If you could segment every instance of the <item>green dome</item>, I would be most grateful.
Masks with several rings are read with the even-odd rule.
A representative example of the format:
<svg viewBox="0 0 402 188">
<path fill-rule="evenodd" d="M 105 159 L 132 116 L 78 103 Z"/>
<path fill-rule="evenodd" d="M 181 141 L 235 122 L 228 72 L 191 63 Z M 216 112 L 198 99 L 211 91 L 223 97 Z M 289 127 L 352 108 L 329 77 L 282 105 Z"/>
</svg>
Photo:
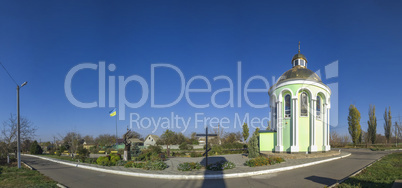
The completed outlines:
<svg viewBox="0 0 402 188">
<path fill-rule="evenodd" d="M 321 79 L 320 78 L 317 74 L 303 66 L 297 65 L 299 66 L 295 66 L 291 69 L 285 72 L 278 80 L 277 84 L 278 84 L 285 81 L 296 80 L 306 80 L 318 82 L 322 83 Z"/>
</svg>

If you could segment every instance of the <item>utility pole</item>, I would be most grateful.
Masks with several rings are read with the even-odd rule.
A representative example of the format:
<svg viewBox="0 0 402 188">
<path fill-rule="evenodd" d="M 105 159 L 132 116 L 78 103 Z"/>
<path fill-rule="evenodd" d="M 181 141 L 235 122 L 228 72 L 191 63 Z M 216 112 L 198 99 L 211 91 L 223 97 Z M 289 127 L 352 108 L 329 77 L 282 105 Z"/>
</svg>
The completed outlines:
<svg viewBox="0 0 402 188">
<path fill-rule="evenodd" d="M 19 170 L 21 168 L 21 164 L 20 149 L 21 149 L 20 146 L 20 99 L 19 95 L 20 87 L 21 86 L 17 85 L 17 152 L 18 166 Z"/>
<path fill-rule="evenodd" d="M 27 84 L 27 82 L 24 82 L 20 87 L 17 83 L 17 154 L 18 164 L 18 168 L 21 168 L 21 152 L 20 130 L 21 125 L 20 124 L 20 93 L 19 95 L 20 88 L 21 88 Z"/>
<path fill-rule="evenodd" d="M 27 82 L 25 82 L 20 86 L 11 75 L 7 70 L 4 65 L 0 62 L 0 64 L 9 76 L 13 82 L 17 85 L 17 119 L 17 154 L 18 168 L 21 168 L 21 160 L 20 155 L 21 151 L 20 144 L 20 107 L 19 92 L 20 88 L 21 88 L 27 84 Z"/>
</svg>

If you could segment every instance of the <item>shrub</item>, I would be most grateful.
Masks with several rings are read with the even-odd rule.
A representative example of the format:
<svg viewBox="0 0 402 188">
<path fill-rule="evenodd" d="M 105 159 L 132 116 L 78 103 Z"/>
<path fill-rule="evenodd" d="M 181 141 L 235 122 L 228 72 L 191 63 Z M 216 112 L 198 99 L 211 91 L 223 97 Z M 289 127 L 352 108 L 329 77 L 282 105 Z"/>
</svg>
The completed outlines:
<svg viewBox="0 0 402 188">
<path fill-rule="evenodd" d="M 43 152 L 42 148 L 41 147 L 37 142 L 36 139 L 31 145 L 30 149 L 30 153 L 33 154 L 42 154 Z"/>
<path fill-rule="evenodd" d="M 280 157 L 269 157 L 269 158 L 262 156 L 260 156 L 253 159 L 251 159 L 245 162 L 245 165 L 250 167 L 261 166 L 271 165 L 279 163 L 284 162 L 284 159 Z"/>
<path fill-rule="evenodd" d="M 187 142 L 184 142 L 180 144 L 179 147 L 180 150 L 190 150 L 194 148 L 190 145 L 189 146 Z"/>
<path fill-rule="evenodd" d="M 270 157 L 269 160 L 270 158 L 270 163 L 271 165 L 283 162 L 285 161 L 283 158 L 279 157 Z"/>
<path fill-rule="evenodd" d="M 123 167 L 128 168 L 133 167 L 133 165 L 134 161 L 129 161 L 123 165 L 125 166 Z"/>
<path fill-rule="evenodd" d="M 57 156 L 61 156 L 62 152 L 63 151 L 57 150 L 56 153 Z"/>
<path fill-rule="evenodd" d="M 207 167 L 208 170 L 217 171 L 221 171 L 223 170 L 235 168 L 236 166 L 233 162 L 227 161 L 221 161 L 211 164 L 210 163 Z"/>
<path fill-rule="evenodd" d="M 214 145 L 214 147 L 213 145 L 211 151 L 216 154 L 219 155 L 217 154 L 222 154 L 223 152 L 223 147 L 218 145 Z"/>
<path fill-rule="evenodd" d="M 90 164 L 96 164 L 97 163 L 97 159 L 95 158 L 89 158 L 88 161 Z"/>
<path fill-rule="evenodd" d="M 190 162 L 184 162 L 186 163 L 182 163 L 178 165 L 177 169 L 181 171 L 187 171 L 198 170 L 202 168 L 202 165 L 199 163 L 192 162 L 188 163 Z"/>
<path fill-rule="evenodd" d="M 80 154 L 76 157 L 79 159 L 83 162 L 85 162 L 85 161 L 87 158 L 89 154 L 89 152 L 85 147 L 84 149 L 81 145 L 79 148 L 78 146 L 77 153 Z"/>
<path fill-rule="evenodd" d="M 127 162 L 128 161 L 118 160 L 115 165 L 118 166 L 124 166 Z"/>
<path fill-rule="evenodd" d="M 147 161 L 151 158 L 149 157 L 153 154 L 149 151 L 151 150 L 143 150 L 139 156 L 137 157 L 136 158 L 137 161 Z"/>
<path fill-rule="evenodd" d="M 190 157 L 202 157 L 202 154 L 197 152 L 191 152 L 190 155 Z"/>
<path fill-rule="evenodd" d="M 111 154 L 110 157 L 110 161 L 112 165 L 115 165 L 117 161 L 121 160 L 121 156 L 118 154 Z"/>
<path fill-rule="evenodd" d="M 132 164 L 132 167 L 137 168 L 143 168 L 145 163 L 141 162 L 136 162 Z"/>
<path fill-rule="evenodd" d="M 261 156 L 259 157 L 257 157 L 249 160 L 245 162 L 245 165 L 250 167 L 261 166 L 270 165 L 270 163 L 269 158 Z"/>
<path fill-rule="evenodd" d="M 98 165 L 106 166 L 110 166 L 110 163 L 109 156 L 100 156 L 102 157 L 98 157 L 98 159 L 96 161 Z"/>
<path fill-rule="evenodd" d="M 151 161 L 162 161 L 161 156 L 161 155 L 156 153 L 152 153 L 149 159 Z"/>
<path fill-rule="evenodd" d="M 157 145 L 153 146 L 151 145 L 146 149 L 150 150 L 151 153 L 155 153 L 158 154 L 162 152 L 162 147 L 160 146 L 155 146 Z"/>
<path fill-rule="evenodd" d="M 253 134 L 253 135 L 249 141 L 248 150 L 248 154 L 249 152 L 248 157 L 251 158 L 255 158 L 259 156 L 259 151 L 257 135 L 255 134 Z"/>
<path fill-rule="evenodd" d="M 167 168 L 168 166 L 164 162 L 160 161 L 148 161 L 145 163 L 143 163 L 143 167 L 141 168 L 148 170 L 163 170 Z"/>
</svg>

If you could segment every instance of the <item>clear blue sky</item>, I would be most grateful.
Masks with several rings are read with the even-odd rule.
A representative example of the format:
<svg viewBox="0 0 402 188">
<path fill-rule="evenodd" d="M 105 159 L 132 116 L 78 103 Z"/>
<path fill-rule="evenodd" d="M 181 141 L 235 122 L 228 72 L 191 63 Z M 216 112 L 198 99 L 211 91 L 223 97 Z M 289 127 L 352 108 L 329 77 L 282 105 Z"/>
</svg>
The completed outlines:
<svg viewBox="0 0 402 188">
<path fill-rule="evenodd" d="M 173 112 L 185 118 L 194 117 L 194 113 L 203 113 L 208 116 L 233 118 L 235 112 L 242 116 L 248 112 L 251 117 L 268 117 L 269 108 L 251 108 L 242 97 L 242 108 L 237 105 L 237 62 L 242 61 L 242 86 L 250 76 L 261 75 L 272 84 L 272 76 L 278 77 L 291 67 L 291 58 L 297 51 L 297 42 L 301 41 L 301 50 L 309 61 L 308 67 L 314 71 L 321 70 L 331 62 L 339 61 L 339 74 L 337 78 L 323 79 L 324 83 L 339 83 L 339 116 L 332 130 L 346 134 L 348 109 L 350 104 L 355 104 L 362 114 L 361 126 L 366 131 L 369 103 L 377 106 L 378 132 L 383 133 L 382 116 L 386 107 L 391 106 L 394 118 L 402 113 L 400 80 L 401 82 L 402 24 L 401 1 L 339 1 L 293 2 L 279 3 L 256 1 L 251 2 L 245 1 L 175 1 L 171 2 L 159 1 L 122 2 L 106 1 L 2 1 L 0 8 L 0 60 L 19 83 L 29 82 L 21 91 L 21 114 L 31 120 L 38 128 L 36 139 L 51 140 L 53 136 L 75 130 L 84 135 L 115 134 L 115 119 L 108 116 L 108 93 L 106 93 L 106 108 L 81 109 L 70 103 L 65 94 L 64 81 L 69 70 L 80 63 L 95 63 L 105 61 L 107 66 L 112 62 L 117 66 L 114 72 L 107 71 L 105 76 L 142 76 L 150 88 L 151 64 L 166 63 L 177 66 L 183 73 L 187 82 L 192 76 L 203 75 L 211 82 L 212 92 L 192 94 L 190 99 L 199 104 L 211 103 L 210 99 L 213 92 L 228 86 L 228 82 L 212 80 L 215 76 L 226 75 L 234 81 L 234 107 L 197 109 L 190 106 L 184 97 L 176 106 L 160 109 L 151 108 L 150 97 L 141 108 L 126 108 L 126 120 L 117 122 L 120 135 L 129 123 L 129 112 L 153 118 L 168 116 Z M 173 100 L 180 94 L 179 75 L 168 68 L 157 70 L 155 74 L 156 101 L 163 104 Z M 74 96 L 82 102 L 96 101 L 98 96 L 98 71 L 86 69 L 77 73 L 72 82 Z M 16 113 L 16 95 L 15 84 L 9 79 L 4 70 L 0 70 L 0 121 L 6 120 L 11 113 Z M 129 101 L 134 102 L 140 100 L 141 86 L 133 82 L 127 85 L 126 96 Z M 258 104 L 268 103 L 268 93 L 255 93 L 249 95 L 251 101 Z M 225 104 L 230 95 L 222 93 L 217 98 L 217 103 Z M 185 133 L 202 132 L 202 127 L 195 128 L 192 124 Z M 264 88 L 263 81 L 254 81 L 250 88 Z M 206 88 L 205 83 L 199 80 L 194 82 L 193 88 Z M 153 130 L 152 126 L 148 129 L 135 130 L 145 136 Z M 239 131 L 238 127 L 225 130 L 228 132 Z M 161 134 L 165 129 L 159 128 L 155 134 Z"/>
</svg>

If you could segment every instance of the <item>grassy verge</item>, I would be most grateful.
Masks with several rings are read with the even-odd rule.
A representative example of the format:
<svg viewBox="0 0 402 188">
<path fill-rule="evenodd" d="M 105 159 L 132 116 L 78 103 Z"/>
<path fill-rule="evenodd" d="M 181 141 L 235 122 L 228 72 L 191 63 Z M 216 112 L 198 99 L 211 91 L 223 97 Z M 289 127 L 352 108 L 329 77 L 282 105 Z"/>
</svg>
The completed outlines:
<svg viewBox="0 0 402 188">
<path fill-rule="evenodd" d="M 361 173 L 355 176 L 350 178 L 343 183 L 337 186 L 341 188 L 356 187 L 391 187 L 394 181 L 398 179 L 402 179 L 402 152 L 394 153 L 386 156 L 381 160 L 375 163 L 371 166 L 362 171 Z"/>
<path fill-rule="evenodd" d="M 29 168 L 22 167 L 19 170 L 16 166 L 16 162 L 12 165 L 0 165 L 0 187 L 57 187 L 57 182 L 54 181 L 48 177 L 45 176 L 41 174 L 37 171 L 28 169 Z"/>
</svg>

